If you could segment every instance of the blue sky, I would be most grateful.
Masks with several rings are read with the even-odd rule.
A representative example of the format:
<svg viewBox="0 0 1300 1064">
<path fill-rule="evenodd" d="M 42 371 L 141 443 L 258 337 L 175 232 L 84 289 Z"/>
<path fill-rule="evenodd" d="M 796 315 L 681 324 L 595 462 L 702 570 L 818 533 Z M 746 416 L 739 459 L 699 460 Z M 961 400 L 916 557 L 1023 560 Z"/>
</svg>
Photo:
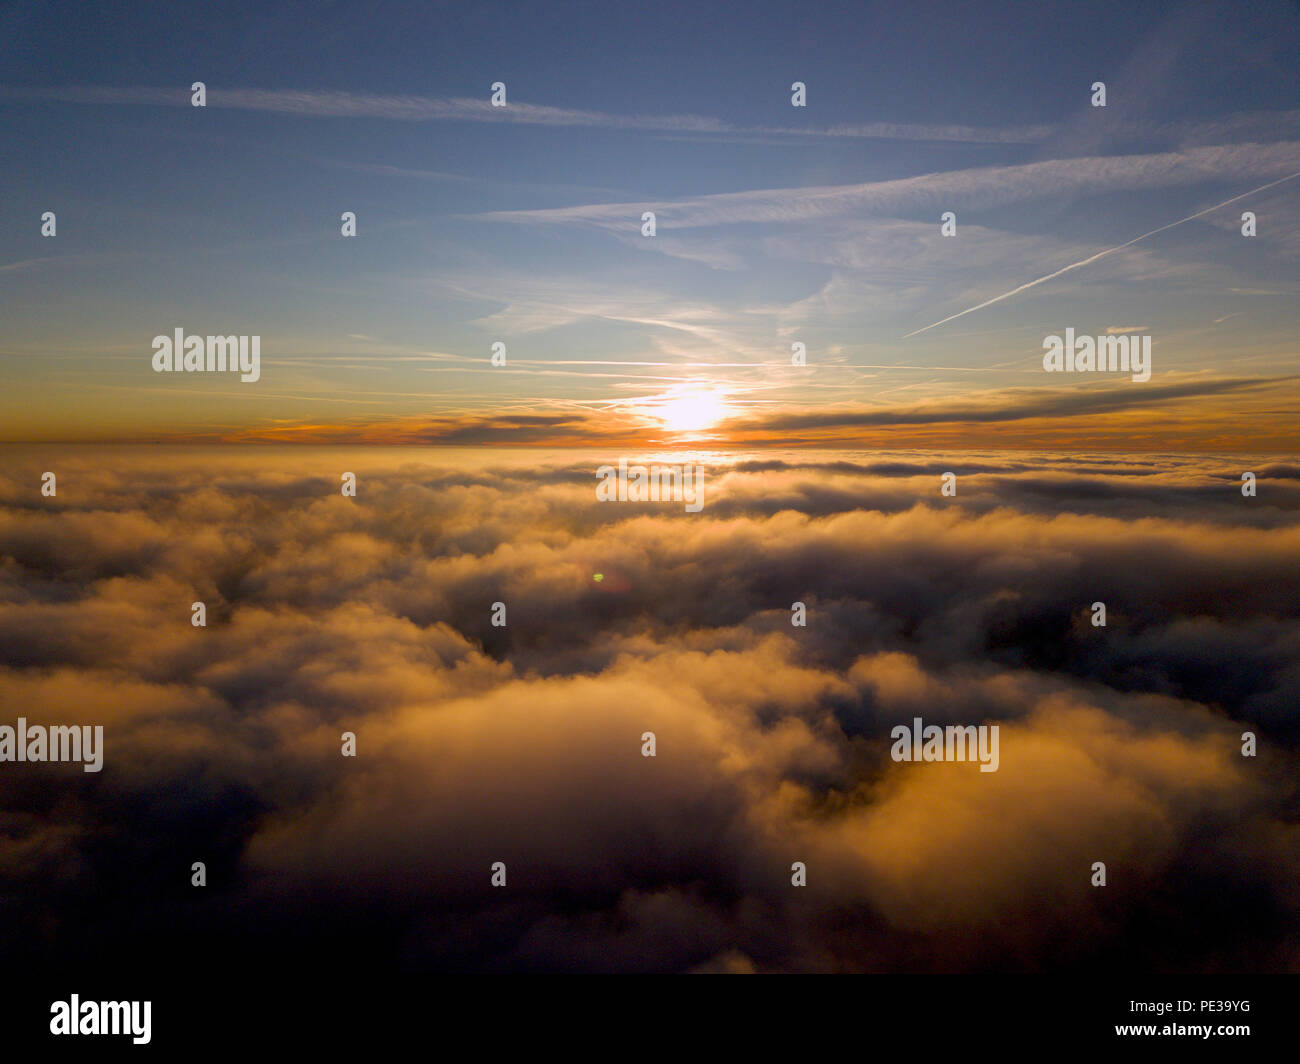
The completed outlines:
<svg viewBox="0 0 1300 1064">
<path fill-rule="evenodd" d="M 1300 255 L 1300 166 L 1300 5 L 1024 4 L 228 5 L 192 10 L 149 4 L 95 13 L 79 5 L 11 5 L 0 17 L 0 141 L 6 148 L 0 267 L 4 438 L 309 437 L 325 426 L 345 436 L 531 415 L 576 418 L 559 436 L 604 439 L 682 397 L 707 393 L 761 437 L 764 419 L 798 411 L 845 411 L 851 427 L 884 410 L 1015 406 L 1051 386 L 1079 396 L 1117 381 L 1048 379 L 1041 368 L 1042 337 L 1068 327 L 1095 334 L 1132 325 L 1154 338 L 1153 387 L 1125 386 L 1127 418 L 1172 425 L 1262 423 L 1273 445 L 1294 402 L 1297 265 Z M 261 335 L 264 373 L 256 386 L 150 372 L 150 338 L 176 329 Z M 910 333 L 1150 231 L 1277 180 L 1278 185 L 918 336 Z M 1241 210 L 1258 212 L 1259 236 L 1240 236 Z M 956 211 L 958 236 L 939 237 L 939 214 Z M 57 211 L 58 237 L 39 235 L 43 210 Z M 339 236 L 343 210 L 357 212 L 358 237 Z M 507 369 L 488 366 L 491 343 L 508 346 Z M 208 107 L 189 107 L 189 85 L 206 83 Z M 507 108 L 487 105 L 494 81 L 507 84 Z M 793 341 L 807 344 L 809 366 L 789 366 Z M 1106 82 L 1107 107 L 1090 107 L 1090 85 Z M 808 107 L 790 106 L 793 81 L 806 82 Z M 644 209 L 657 213 L 656 236 L 639 233 Z"/>
</svg>

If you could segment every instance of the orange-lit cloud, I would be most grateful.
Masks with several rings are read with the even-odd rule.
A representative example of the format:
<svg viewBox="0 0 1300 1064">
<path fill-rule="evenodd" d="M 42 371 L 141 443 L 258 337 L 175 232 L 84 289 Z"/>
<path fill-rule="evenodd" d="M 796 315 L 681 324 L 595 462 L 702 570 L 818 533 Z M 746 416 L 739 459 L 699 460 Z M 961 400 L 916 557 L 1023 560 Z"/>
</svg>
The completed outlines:
<svg viewBox="0 0 1300 1064">
<path fill-rule="evenodd" d="M 977 455 L 752 455 L 710 464 L 705 511 L 595 501 L 593 465 L 573 456 L 468 461 L 449 452 L 230 447 L 223 449 L 16 450 L 0 482 L 0 718 L 104 723 L 107 761 L 98 780 L 52 766 L 5 766 L 0 864 L 19 929 L 6 948 L 30 959 L 49 945 L 32 928 L 111 941 L 75 900 L 103 882 L 126 926 L 140 905 L 167 907 L 166 934 L 197 934 L 217 960 L 324 934 L 338 956 L 420 968 L 631 970 L 1038 970 L 1136 957 L 1178 969 L 1293 968 L 1300 846 L 1288 808 L 1300 737 L 1295 723 L 1300 466 L 1259 461 L 1260 496 L 1242 497 L 1234 464 L 1212 461 Z M 1001 768 L 891 762 L 889 729 L 918 715 L 933 721 L 999 724 Z M 137 885 L 197 851 L 210 856 L 215 909 L 176 909 Z M 59 496 L 35 502 L 33 485 L 47 466 L 59 470 Z M 508 862 L 511 891 L 493 894 L 485 876 L 492 861 Z M 939 472 L 956 468 L 962 485 L 955 500 L 938 496 Z M 1263 736 L 1258 760 L 1239 756 L 1243 729 Z M 339 496 L 338 470 L 357 471 L 358 497 Z M 1107 629 L 1085 621 L 1095 599 L 1109 604 Z M 1111 871 L 1104 895 L 1088 884 L 1096 860 Z M 338 756 L 342 731 L 357 733 L 358 758 Z M 789 885 L 794 860 L 808 865 L 808 888 Z M 207 602 L 208 627 L 190 625 L 192 601 Z M 1172 935 L 1189 911 L 1199 915 L 1196 935 Z M 508 604 L 506 628 L 489 623 L 493 601 Z M 790 625 L 794 600 L 808 605 L 808 626 Z M 644 731 L 658 736 L 657 758 L 640 756 Z M 338 907 L 367 919 L 337 923 Z"/>
</svg>

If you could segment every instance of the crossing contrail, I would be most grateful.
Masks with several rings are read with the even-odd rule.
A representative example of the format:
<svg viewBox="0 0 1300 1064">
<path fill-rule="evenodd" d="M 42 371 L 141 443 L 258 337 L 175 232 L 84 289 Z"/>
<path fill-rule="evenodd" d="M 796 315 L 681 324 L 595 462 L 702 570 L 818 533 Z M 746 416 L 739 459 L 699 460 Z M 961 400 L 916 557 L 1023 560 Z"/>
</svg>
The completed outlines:
<svg viewBox="0 0 1300 1064">
<path fill-rule="evenodd" d="M 909 338 L 978 310 L 1002 301 L 1028 289 L 1060 276 L 1070 271 L 1087 265 L 1115 252 L 1129 247 L 1149 237 L 1202 216 L 1220 208 L 1300 176 L 1300 171 L 1204 209 L 1187 217 L 1152 230 L 1118 246 L 1104 250 L 1076 263 L 1068 265 L 1049 274 L 1021 285 L 1009 291 L 905 335 L 901 338 Z"/>
</svg>

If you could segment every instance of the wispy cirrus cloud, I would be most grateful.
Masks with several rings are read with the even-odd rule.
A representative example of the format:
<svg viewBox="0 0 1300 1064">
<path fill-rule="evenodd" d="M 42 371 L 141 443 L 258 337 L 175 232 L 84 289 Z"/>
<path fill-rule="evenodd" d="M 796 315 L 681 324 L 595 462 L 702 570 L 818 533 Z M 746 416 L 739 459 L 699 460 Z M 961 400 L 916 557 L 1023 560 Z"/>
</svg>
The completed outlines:
<svg viewBox="0 0 1300 1064">
<path fill-rule="evenodd" d="M 1016 144 L 1042 142 L 1051 132 L 1052 126 L 979 127 L 959 124 L 921 124 L 882 122 L 840 124 L 824 127 L 787 127 L 736 125 L 714 117 L 690 114 L 628 115 L 511 101 L 505 106 L 493 106 L 488 99 L 371 94 L 323 90 L 262 90 L 211 86 L 207 94 L 207 106 L 306 117 L 333 118 L 373 118 L 400 121 L 455 121 L 635 130 L 645 132 L 761 135 Z M 15 100 L 41 100 L 96 105 L 137 105 L 190 106 L 190 90 L 149 87 L 103 87 L 99 86 L 25 87 L 0 87 L 0 97 Z"/>
<path fill-rule="evenodd" d="M 1242 200 L 1247 197 L 1300 177 L 1300 170 L 1268 184 L 1232 197 L 1177 220 L 1148 231 L 1128 241 L 1093 254 L 1082 260 L 1065 266 L 940 320 L 906 334 L 904 338 L 920 334 L 973 312 L 996 304 L 1071 271 L 1087 266 L 1105 257 L 1128 248 L 1150 237 L 1204 216 L 1225 206 Z"/>
<path fill-rule="evenodd" d="M 995 207 L 1037 198 L 1171 187 L 1212 181 L 1287 175 L 1300 168 L 1300 140 L 1271 144 L 1247 144 L 1194 148 L 1179 152 L 1109 157 L 1057 159 L 1018 165 L 974 168 L 861 184 L 750 190 L 671 200 L 593 204 L 533 210 L 488 212 L 476 216 L 481 219 L 524 224 L 587 224 L 601 228 L 625 229 L 642 209 L 659 211 L 658 228 L 667 229 L 750 223 L 785 223 L 862 213 L 897 216 L 911 211 Z"/>
<path fill-rule="evenodd" d="M 1068 153 L 1069 143 L 1060 143 L 1064 127 L 1046 123 L 992 127 L 955 123 L 906 123 L 882 121 L 813 126 L 744 125 L 698 114 L 629 115 L 512 101 L 505 107 L 493 107 L 488 99 L 364 93 L 330 90 L 227 88 L 214 84 L 208 87 L 208 106 L 313 118 L 371 118 L 411 122 L 458 121 L 621 129 L 678 134 L 813 137 L 991 144 L 1036 144 L 1050 141 Z M 1234 113 L 1209 121 L 1180 121 L 1120 120 L 1107 124 L 1106 133 L 1115 141 L 1136 140 L 1179 146 L 1284 139 L 1300 134 L 1300 111 Z M 147 86 L 0 86 L 0 98 L 94 105 L 190 106 L 190 89 Z"/>
</svg>

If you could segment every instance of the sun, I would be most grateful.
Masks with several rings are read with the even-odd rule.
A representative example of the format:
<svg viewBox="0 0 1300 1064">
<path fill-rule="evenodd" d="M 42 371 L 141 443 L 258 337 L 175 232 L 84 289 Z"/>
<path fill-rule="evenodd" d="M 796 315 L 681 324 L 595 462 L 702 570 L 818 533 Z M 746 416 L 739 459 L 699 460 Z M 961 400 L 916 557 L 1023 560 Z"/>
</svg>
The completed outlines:
<svg viewBox="0 0 1300 1064">
<path fill-rule="evenodd" d="M 731 412 L 723 396 L 714 391 L 701 391 L 670 397 L 655 407 L 654 416 L 661 420 L 665 428 L 677 432 L 696 432 L 711 428 Z"/>
</svg>

